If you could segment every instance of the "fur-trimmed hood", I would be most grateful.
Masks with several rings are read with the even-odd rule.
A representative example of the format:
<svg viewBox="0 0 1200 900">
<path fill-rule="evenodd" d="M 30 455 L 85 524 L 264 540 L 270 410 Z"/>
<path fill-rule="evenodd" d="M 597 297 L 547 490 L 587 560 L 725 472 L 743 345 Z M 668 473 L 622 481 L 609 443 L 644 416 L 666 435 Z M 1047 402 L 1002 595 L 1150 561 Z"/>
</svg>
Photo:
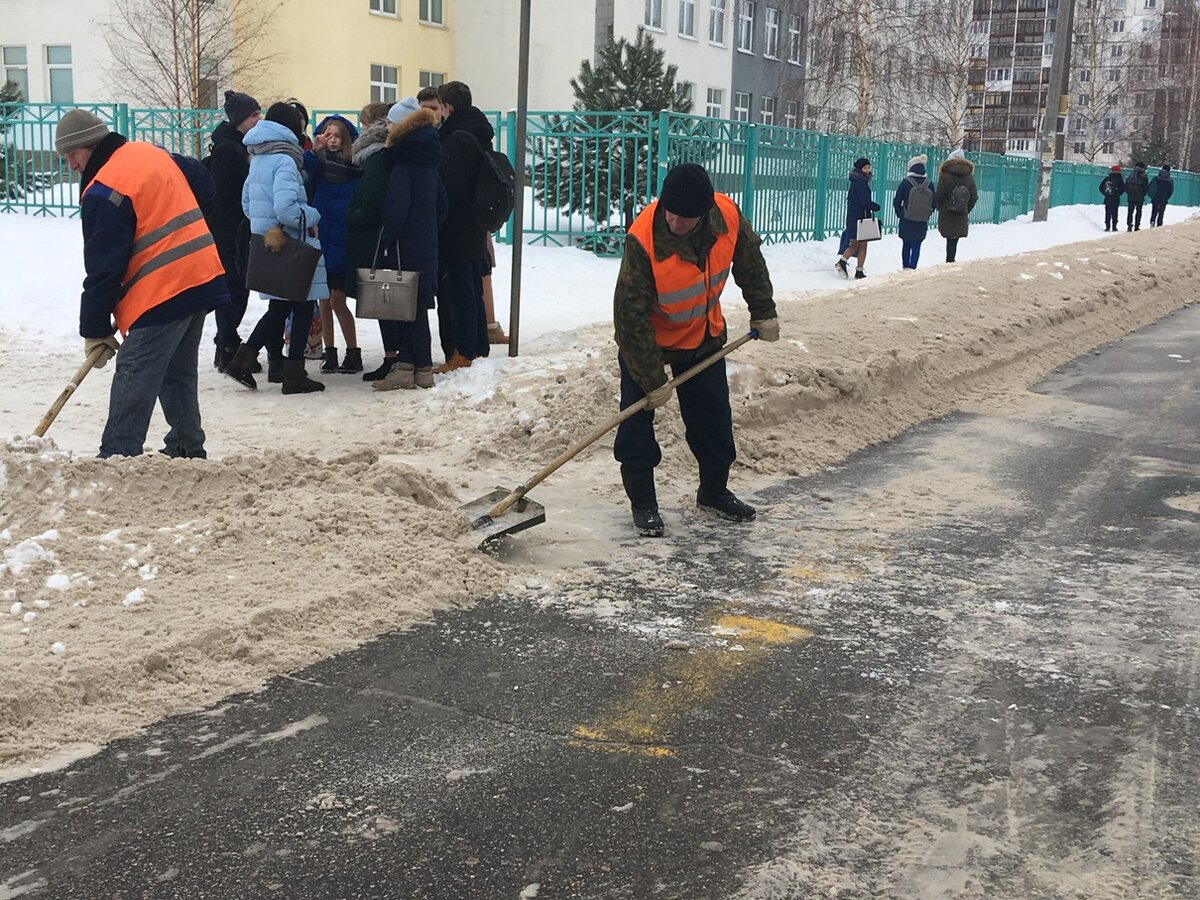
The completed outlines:
<svg viewBox="0 0 1200 900">
<path fill-rule="evenodd" d="M 436 128 L 437 116 L 432 110 L 422 108 L 408 116 L 404 121 L 389 128 L 386 143 L 386 152 L 393 163 L 400 163 L 440 168 L 442 160 L 442 149 Z"/>
<path fill-rule="evenodd" d="M 965 159 L 946 159 L 939 168 L 939 171 L 964 177 L 972 175 L 975 167 L 972 161 Z"/>
</svg>

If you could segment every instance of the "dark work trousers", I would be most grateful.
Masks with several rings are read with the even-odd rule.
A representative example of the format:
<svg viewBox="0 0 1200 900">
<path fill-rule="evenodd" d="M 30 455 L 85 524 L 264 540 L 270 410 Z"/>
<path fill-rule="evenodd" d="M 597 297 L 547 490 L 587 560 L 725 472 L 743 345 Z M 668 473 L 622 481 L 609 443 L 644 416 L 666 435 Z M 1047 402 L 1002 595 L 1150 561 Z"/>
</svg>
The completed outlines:
<svg viewBox="0 0 1200 900">
<path fill-rule="evenodd" d="M 273 354 L 281 351 L 283 330 L 289 314 L 292 316 L 292 339 L 289 343 L 287 356 L 292 359 L 303 359 L 309 331 L 312 323 L 314 302 L 309 301 L 295 302 L 283 300 L 270 300 L 268 311 L 262 316 L 245 343 L 256 352 L 265 346 Z"/>
<path fill-rule="evenodd" d="M 1105 230 L 1117 230 L 1119 221 L 1119 211 L 1120 199 L 1119 198 L 1107 198 L 1104 200 L 1105 212 Z"/>
<path fill-rule="evenodd" d="M 490 351 L 483 297 L 483 277 L 487 264 L 487 259 L 464 262 L 442 262 L 439 266 L 438 299 L 439 329 L 442 346 L 448 360 L 455 351 L 469 359 L 488 356 Z"/>
<path fill-rule="evenodd" d="M 1156 200 L 1152 202 L 1152 207 L 1150 221 L 1150 226 L 1163 226 L 1163 217 L 1166 206 L 1166 202 L 1160 203 Z"/>
<path fill-rule="evenodd" d="M 956 256 L 959 239 L 957 238 L 946 238 L 946 262 L 951 263 L 956 261 Z"/>
<path fill-rule="evenodd" d="M 218 308 L 215 312 L 216 332 L 213 342 L 219 346 L 232 347 L 241 342 L 238 330 L 246 312 L 249 292 L 245 286 L 243 276 L 238 272 L 232 253 L 220 252 L 219 256 L 225 271 L 225 279 L 230 298 L 230 304 Z M 218 244 L 218 251 L 222 249 Z"/>
<path fill-rule="evenodd" d="M 380 328 L 383 335 L 385 352 L 394 352 L 400 362 L 412 364 L 416 368 L 432 367 L 431 333 L 428 309 L 418 308 L 413 322 L 380 320 Z"/>
<path fill-rule="evenodd" d="M 1142 216 L 1143 204 L 1144 201 L 1134 201 L 1130 200 L 1128 203 L 1127 222 L 1127 227 L 1136 230 L 1140 230 L 1140 224 Z"/>
<path fill-rule="evenodd" d="M 902 265 L 904 269 L 916 269 L 918 264 L 922 242 L 918 241 L 904 241 L 902 244 Z"/>
<path fill-rule="evenodd" d="M 675 392 L 685 427 L 686 440 L 699 465 L 701 487 L 714 494 L 726 490 L 729 470 L 736 457 L 725 360 L 722 359 L 680 386 Z M 643 409 L 619 425 L 614 443 L 614 456 L 618 462 L 633 469 L 648 470 L 657 466 L 663 456 L 654 432 L 654 411 Z M 644 397 L 645 393 L 631 375 L 619 354 L 621 385 L 620 409 L 625 409 Z M 705 357 L 697 356 L 684 362 L 671 364 L 672 375 L 677 376 Z"/>
</svg>

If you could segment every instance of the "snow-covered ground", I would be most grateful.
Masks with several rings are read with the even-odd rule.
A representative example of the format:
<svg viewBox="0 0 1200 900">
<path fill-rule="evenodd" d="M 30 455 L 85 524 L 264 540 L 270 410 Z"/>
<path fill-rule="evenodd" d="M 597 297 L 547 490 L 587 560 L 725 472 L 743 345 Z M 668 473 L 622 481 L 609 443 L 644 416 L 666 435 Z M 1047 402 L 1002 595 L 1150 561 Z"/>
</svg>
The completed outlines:
<svg viewBox="0 0 1200 900">
<path fill-rule="evenodd" d="M 520 358 L 497 355 L 439 379 L 434 390 L 375 393 L 356 376 L 319 376 L 329 387 L 320 394 L 284 398 L 274 385 L 248 392 L 213 370 L 208 342 L 201 357 L 200 394 L 211 460 L 171 461 L 152 453 L 137 460 L 92 460 L 105 419 L 113 367 L 90 374 L 43 441 L 11 440 L 0 451 L 0 768 L 81 742 L 102 742 L 171 711 L 203 704 L 487 592 L 561 590 L 559 597 L 588 610 L 588 561 L 605 558 L 656 578 L 654 563 L 693 514 L 694 469 L 673 404 L 656 419 L 665 457 L 657 475 L 669 536 L 653 548 L 632 539 L 608 436 L 537 488 L 548 524 L 511 540 L 500 562 L 478 553 L 456 506 L 501 484 L 518 484 L 617 409 L 611 298 L 619 263 L 574 249 L 526 247 Z M 1018 222 L 973 228 L 954 266 L 940 264 L 942 241 L 931 235 L 920 271 L 899 273 L 899 241 L 891 236 L 870 249 L 865 282 L 843 281 L 831 269 L 837 242 L 768 246 L 784 340 L 740 349 L 728 366 L 739 455 L 732 486 L 746 497 L 788 475 L 812 470 L 967 403 L 1003 401 L 1061 362 L 1195 300 L 1197 224 L 1104 236 L 1100 206 L 1055 209 L 1048 224 Z M 0 216 L 6 290 L 0 293 L 0 439 L 28 434 L 83 358 L 77 327 L 82 264 L 78 221 Z M 507 315 L 509 248 L 500 246 L 496 294 L 502 319 Z M 360 322 L 365 358 L 373 366 L 382 352 L 375 323 Z M 733 288 L 724 300 L 732 331 L 745 329 L 747 314 Z M 159 447 L 165 425 L 156 415 L 146 443 Z M 1192 211 L 1170 207 L 1167 222 L 1178 223 Z M 763 527 L 772 522 L 770 506 L 760 499 Z M 255 300 L 243 333 L 262 309 Z"/>
</svg>

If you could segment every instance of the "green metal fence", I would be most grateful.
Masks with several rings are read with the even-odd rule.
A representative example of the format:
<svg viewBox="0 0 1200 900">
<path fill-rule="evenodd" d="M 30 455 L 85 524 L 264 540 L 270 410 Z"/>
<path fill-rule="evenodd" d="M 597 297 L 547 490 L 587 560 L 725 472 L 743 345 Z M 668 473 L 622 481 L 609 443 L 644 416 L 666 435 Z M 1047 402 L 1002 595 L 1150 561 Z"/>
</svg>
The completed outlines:
<svg viewBox="0 0 1200 900">
<path fill-rule="evenodd" d="M 767 242 L 822 239 L 845 228 L 846 177 L 855 159 L 863 155 L 873 162 L 873 188 L 885 232 L 898 227 L 890 201 L 911 157 L 925 154 L 932 176 L 948 154 L 947 148 L 897 143 L 672 113 L 548 111 L 527 114 L 528 191 L 523 231 L 530 242 L 581 245 L 600 252 L 619 252 L 625 225 L 659 190 L 668 168 L 681 161 L 696 161 L 707 167 L 718 190 L 731 194 Z M 71 106 L 52 104 L 0 104 L 0 146 L 5 150 L 0 175 L 0 211 L 59 216 L 78 215 L 77 180 L 53 151 L 53 126 Z M 149 141 L 190 156 L 201 157 L 208 151 L 208 136 L 224 117 L 222 110 L 137 109 L 121 104 L 80 105 L 131 139 Z M 1038 164 L 1029 158 L 972 153 L 980 199 L 970 218 L 975 223 L 999 223 L 1029 212 L 1033 207 Z M 1097 185 L 1107 170 L 1101 166 L 1055 162 L 1051 206 L 1099 202 Z M 495 134 L 495 147 L 516 158 L 516 113 L 488 112 Z M 1200 205 L 1200 175 L 1175 173 L 1174 205 Z M 312 125 L 335 111 L 357 123 L 357 111 L 312 110 Z M 512 241 L 511 221 L 498 239 Z"/>
<path fill-rule="evenodd" d="M 1110 172 L 1109 166 L 1059 161 L 1055 161 L 1051 190 L 1051 206 L 1101 202 L 1100 183 Z M 1200 205 L 1200 174 L 1172 170 L 1173 190 L 1170 205 L 1191 206 Z M 1158 173 L 1158 167 L 1152 167 L 1147 172 L 1148 178 L 1154 178 Z M 1127 176 L 1129 170 L 1125 168 L 1124 172 Z"/>
</svg>

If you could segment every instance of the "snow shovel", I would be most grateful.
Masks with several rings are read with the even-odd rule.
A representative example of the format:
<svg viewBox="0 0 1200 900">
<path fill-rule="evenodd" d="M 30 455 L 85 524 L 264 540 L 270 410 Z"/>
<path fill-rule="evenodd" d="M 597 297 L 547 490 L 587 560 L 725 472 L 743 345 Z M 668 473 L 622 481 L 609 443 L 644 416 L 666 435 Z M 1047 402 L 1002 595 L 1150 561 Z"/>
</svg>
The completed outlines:
<svg viewBox="0 0 1200 900">
<path fill-rule="evenodd" d="M 68 400 L 108 348 L 104 345 L 98 345 L 86 358 L 84 363 L 78 370 L 40 421 L 33 432 L 34 436 L 43 437 Z"/>
<path fill-rule="evenodd" d="M 461 507 L 468 518 L 482 545 L 494 540 L 505 534 L 513 534 L 545 522 L 545 510 L 543 506 L 527 498 L 526 494 L 563 465 L 619 424 L 642 410 L 646 404 L 646 398 L 642 398 L 595 428 L 590 434 L 574 444 L 536 473 L 525 483 L 510 491 L 502 487 Z M 667 383 L 672 390 L 758 336 L 757 330 L 752 330 L 698 363 Z"/>
</svg>

